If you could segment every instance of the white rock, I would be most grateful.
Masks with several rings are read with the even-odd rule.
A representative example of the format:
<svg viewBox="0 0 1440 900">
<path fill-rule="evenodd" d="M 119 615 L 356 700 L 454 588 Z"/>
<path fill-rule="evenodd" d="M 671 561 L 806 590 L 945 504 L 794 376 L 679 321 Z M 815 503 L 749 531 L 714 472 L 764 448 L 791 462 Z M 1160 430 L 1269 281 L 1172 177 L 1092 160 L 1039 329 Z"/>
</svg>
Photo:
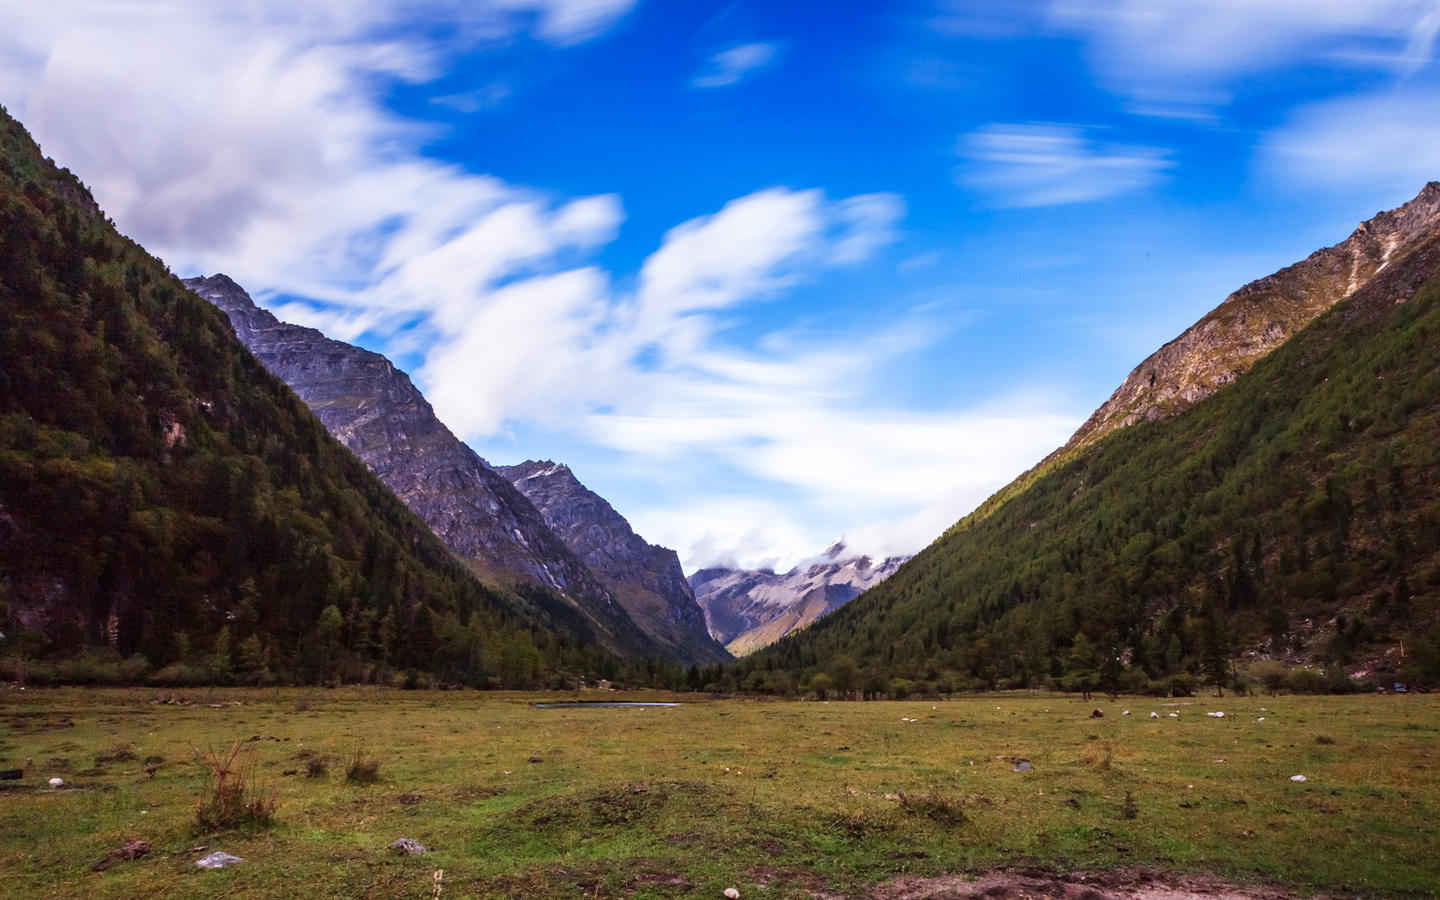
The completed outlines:
<svg viewBox="0 0 1440 900">
<path fill-rule="evenodd" d="M 195 866 L 207 869 L 223 868 L 243 861 L 243 858 L 237 857 L 220 851 L 216 851 L 196 861 Z"/>
<path fill-rule="evenodd" d="M 1294 782 L 1298 782 L 1302 783 L 1307 781 L 1306 776 L 1302 774 L 1298 774 L 1291 777 L 1290 781 Z"/>
<path fill-rule="evenodd" d="M 1169 714 L 1168 712 L 1168 717 L 1174 718 L 1178 718 L 1179 714 L 1176 712 L 1170 712 Z"/>
<path fill-rule="evenodd" d="M 1129 710 L 1126 710 L 1122 712 L 1123 717 L 1124 716 L 1130 716 L 1131 714 Z"/>
<path fill-rule="evenodd" d="M 730 900 L 739 900 L 740 896 L 740 892 L 735 887 L 730 887 L 723 890 L 723 895 Z"/>
<path fill-rule="evenodd" d="M 1262 716 L 1257 718 L 1255 721 L 1258 722 L 1264 722 L 1266 719 L 1266 717 Z"/>
<path fill-rule="evenodd" d="M 1226 713 L 1217 711 L 1218 712 L 1207 712 L 1207 717 L 1218 718 L 1224 718 L 1225 714 Z"/>
<path fill-rule="evenodd" d="M 1156 719 L 1160 718 L 1158 712 L 1153 711 L 1149 714 L 1151 719 Z"/>
<path fill-rule="evenodd" d="M 62 778 L 57 777 L 53 777 L 48 780 L 49 787 L 54 788 L 62 787 L 64 783 Z"/>
</svg>

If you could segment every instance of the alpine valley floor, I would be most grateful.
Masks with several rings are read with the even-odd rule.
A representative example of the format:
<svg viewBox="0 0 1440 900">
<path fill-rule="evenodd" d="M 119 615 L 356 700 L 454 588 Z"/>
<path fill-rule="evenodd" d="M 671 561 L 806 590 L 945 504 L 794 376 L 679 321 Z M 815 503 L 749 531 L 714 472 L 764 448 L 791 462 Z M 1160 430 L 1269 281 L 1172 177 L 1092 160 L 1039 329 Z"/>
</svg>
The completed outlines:
<svg viewBox="0 0 1440 900">
<path fill-rule="evenodd" d="M 21 780 L 0 781 L 0 895 L 7 897 L 432 897 L 442 869 L 441 897 L 717 897 L 733 885 L 743 898 L 1039 896 L 1129 897 L 1434 896 L 1440 876 L 1440 696 L 1102 698 L 1089 702 L 1056 695 L 999 694 L 910 702 L 771 702 L 587 693 L 586 699 L 677 699 L 674 708 L 536 709 L 531 704 L 575 695 L 397 691 L 355 687 L 332 690 L 5 689 L 0 696 L 0 768 L 26 767 Z M 279 801 L 271 828 L 204 833 L 196 830 L 196 805 L 208 791 L 204 753 L 237 743 L 250 781 Z M 91 867 L 132 838 L 149 842 L 148 853 L 95 873 Z M 356 751 L 379 762 L 378 783 L 350 784 L 345 772 Z M 194 860 L 218 849 L 245 859 L 228 869 L 200 871 Z M 405 857 L 386 848 L 401 836 L 419 840 L 429 852 Z M 328 760 L 328 772 L 307 778 L 311 759 Z"/>
</svg>

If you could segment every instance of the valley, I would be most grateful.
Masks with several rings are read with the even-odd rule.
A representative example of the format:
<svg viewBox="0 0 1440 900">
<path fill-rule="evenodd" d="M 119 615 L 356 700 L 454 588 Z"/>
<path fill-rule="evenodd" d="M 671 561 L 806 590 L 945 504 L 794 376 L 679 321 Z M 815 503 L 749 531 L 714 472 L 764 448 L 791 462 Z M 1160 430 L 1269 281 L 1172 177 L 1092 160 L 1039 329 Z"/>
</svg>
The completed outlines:
<svg viewBox="0 0 1440 900">
<path fill-rule="evenodd" d="M 1097 3 L 855 5 L 657 4 L 636 0 L 194 4 L 1 1 L 0 184 L 0 898 L 704 898 L 734 900 L 1275 900 L 1440 897 L 1440 200 L 1432 111 L 1440 106 L 1440 33 L 1433 4 Z"/>
<path fill-rule="evenodd" d="M 1440 710 L 1434 695 L 1095 700 L 1023 692 L 907 702 L 776 702 L 700 699 L 688 694 L 405 692 L 356 686 L 332 690 L 7 690 L 0 694 L 3 757 L 33 760 L 21 782 L 5 782 L 0 805 L 0 890 L 6 897 L 292 897 L 301 884 L 307 897 L 430 897 L 436 871 L 443 871 L 443 897 L 718 897 L 731 886 L 744 898 L 938 898 L 1044 887 L 1048 876 L 1108 899 L 1186 889 L 1227 896 L 1427 896 L 1439 882 Z M 276 803 L 270 828 L 197 829 L 194 810 L 208 792 L 203 755 L 235 743 L 248 783 Z M 535 709 L 535 701 L 582 699 L 679 700 L 671 708 Z M 148 853 L 95 874 L 90 867 L 129 838 L 147 841 Z M 379 764 L 375 783 L 348 783 L 345 771 L 357 752 Z M 197 870 L 194 861 L 217 850 L 245 860 L 221 871 Z M 398 855 L 387 845 L 405 836 L 427 848 L 421 856 Z M 325 760 L 328 770 L 307 778 L 309 760 Z"/>
</svg>

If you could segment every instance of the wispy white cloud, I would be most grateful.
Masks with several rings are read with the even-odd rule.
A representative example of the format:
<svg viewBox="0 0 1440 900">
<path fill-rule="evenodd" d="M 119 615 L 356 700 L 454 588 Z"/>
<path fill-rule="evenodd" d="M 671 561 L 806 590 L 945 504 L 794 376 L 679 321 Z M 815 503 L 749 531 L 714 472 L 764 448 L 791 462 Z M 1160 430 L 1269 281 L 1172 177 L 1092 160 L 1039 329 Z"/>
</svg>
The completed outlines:
<svg viewBox="0 0 1440 900">
<path fill-rule="evenodd" d="M 1228 104 L 1231 92 L 1243 89 L 1245 77 L 1300 64 L 1339 60 L 1406 78 L 1434 61 L 1440 26 L 1440 4 L 1432 0 L 1253 0 L 936 0 L 929 25 L 939 34 L 956 37 L 1003 39 L 1035 34 L 1076 35 L 1086 42 L 1089 58 L 1104 83 L 1130 100 L 1130 112 L 1141 115 L 1209 123 L 1217 119 L 1216 110 Z"/>
<path fill-rule="evenodd" d="M 1093 64 L 1111 86 L 1141 100 L 1138 111 L 1168 110 L 1171 116 L 1188 105 L 1193 116 L 1216 104 L 1209 89 L 1238 86 L 1238 79 L 1264 71 L 1342 55 L 1404 76 L 1433 61 L 1440 24 L 1440 5 L 1432 0 L 1286 0 L 1282 2 L 1240 2 L 1224 0 L 1053 0 L 1044 18 L 1043 26 L 1084 36 L 1090 41 Z M 1156 91 L 1190 94 L 1191 102 L 1156 105 L 1144 102 L 1144 94 Z"/>
<path fill-rule="evenodd" d="M 960 139 L 958 151 L 964 160 L 957 171 L 957 181 L 987 196 L 996 206 L 1035 207 L 1095 201 L 1152 186 L 1171 165 L 1164 150 L 1142 146 L 1098 144 L 1076 127 L 1045 124 L 993 124 Z"/>
<path fill-rule="evenodd" d="M 778 57 L 778 44 L 763 42 L 752 42 L 734 46 L 712 55 L 701 70 L 692 80 L 692 86 L 700 88 L 714 88 L 734 85 L 756 72 L 770 65 Z"/>
<path fill-rule="evenodd" d="M 528 247 L 593 243 L 612 233 L 618 218 L 592 199 L 526 225 L 513 221 L 484 223 L 425 254 L 412 255 L 396 274 L 367 293 L 364 303 L 400 291 L 393 305 L 403 310 L 428 303 L 437 341 L 420 374 L 437 409 L 459 432 L 478 435 L 493 433 L 514 418 L 557 426 L 580 421 L 598 407 L 621 411 L 634 407 L 636 396 L 673 398 L 665 414 L 679 414 L 705 390 L 725 390 L 736 381 L 755 380 L 780 389 L 799 371 L 783 364 L 737 376 L 752 361 L 713 349 L 720 322 L 711 315 L 741 304 L 764 300 L 828 267 L 858 262 L 886 242 L 903 207 L 896 198 L 858 197 L 831 203 L 818 191 L 769 189 L 732 201 L 719 211 L 676 226 L 643 264 L 634 293 L 617 294 L 605 273 L 592 269 L 573 270 L 501 284 Z M 496 265 L 496 243 L 518 236 L 521 244 Z M 886 206 L 886 214 L 855 215 L 856 206 Z M 655 350 L 647 367 L 632 364 L 647 347 Z M 592 439 L 604 439 L 596 429 L 587 428 Z"/>
<path fill-rule="evenodd" d="M 1266 135 L 1261 142 L 1261 165 L 1268 178 L 1293 185 L 1364 189 L 1371 196 L 1391 192 L 1408 197 L 1429 181 L 1440 178 L 1440 121 L 1434 113 L 1440 106 L 1440 90 L 1417 85 L 1396 90 L 1379 91 L 1321 102 L 1301 108 L 1286 122 Z"/>
<path fill-rule="evenodd" d="M 461 92 L 432 97 L 429 102 L 434 105 L 451 109 L 463 113 L 473 113 L 496 108 L 511 96 L 512 91 L 509 85 L 499 82 L 494 82 L 479 88 Z"/>
<path fill-rule="evenodd" d="M 101 202 L 127 232 L 178 265 L 199 269 L 227 268 L 259 287 L 302 288 L 323 296 L 366 283 L 382 246 L 407 241 L 412 233 L 450 230 L 524 192 L 422 157 L 418 148 L 432 132 L 390 112 L 383 103 L 385 87 L 397 80 L 421 83 L 438 74 L 448 53 L 525 34 L 540 41 L 564 45 L 593 37 L 622 17 L 634 0 L 316 0 L 302 4 L 272 0 L 180 3 L 173 0 L 56 0 L 45 3 L 5 3 L 6 27 L 0 31 L 0 92 L 45 148 L 85 175 Z"/>
</svg>

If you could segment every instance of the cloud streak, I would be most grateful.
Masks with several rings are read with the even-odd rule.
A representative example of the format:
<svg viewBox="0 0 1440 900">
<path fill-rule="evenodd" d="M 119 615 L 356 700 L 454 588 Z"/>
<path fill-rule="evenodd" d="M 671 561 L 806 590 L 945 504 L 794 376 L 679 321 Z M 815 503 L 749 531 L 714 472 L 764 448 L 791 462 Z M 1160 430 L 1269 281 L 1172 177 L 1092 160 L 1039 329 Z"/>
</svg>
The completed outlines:
<svg viewBox="0 0 1440 900">
<path fill-rule="evenodd" d="M 1082 130 L 1071 126 L 1040 124 L 993 124 L 961 138 L 957 149 L 964 161 L 957 171 L 958 182 L 984 195 L 995 205 L 1005 207 L 1041 207 L 1098 201 L 1121 194 L 1140 190 L 1155 184 L 1171 164 L 1163 150 L 1133 145 L 1102 145 L 1088 139 Z"/>
<path fill-rule="evenodd" d="M 718 88 L 737 84 L 751 75 L 769 66 L 777 57 L 779 48 L 775 43 L 752 42 L 734 46 L 712 55 L 702 69 L 692 80 L 692 86 L 699 88 Z"/>
</svg>

